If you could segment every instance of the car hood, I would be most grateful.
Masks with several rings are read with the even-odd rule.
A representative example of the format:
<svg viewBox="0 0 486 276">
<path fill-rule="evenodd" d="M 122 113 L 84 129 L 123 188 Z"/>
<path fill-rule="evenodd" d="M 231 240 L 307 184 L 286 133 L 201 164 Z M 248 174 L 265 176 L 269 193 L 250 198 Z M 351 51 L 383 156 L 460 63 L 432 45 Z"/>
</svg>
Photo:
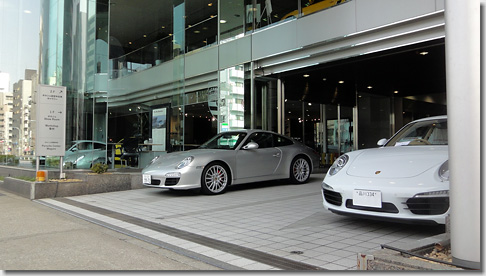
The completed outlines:
<svg viewBox="0 0 486 276">
<path fill-rule="evenodd" d="M 346 172 L 348 175 L 360 177 L 389 178 L 404 178 L 416 176 L 434 167 L 439 166 L 448 159 L 448 146 L 399 146 L 397 147 L 384 147 L 353 152 L 348 154 L 350 157 L 350 163 Z"/>
<path fill-rule="evenodd" d="M 213 155 L 217 152 L 221 152 L 223 150 L 201 149 L 192 149 L 194 150 L 174 152 L 161 155 L 154 163 L 146 167 L 144 170 L 153 170 L 159 168 L 167 167 L 171 167 L 175 168 L 184 158 L 191 156 L 195 157 L 196 161 L 197 157 L 202 155 L 207 156 Z M 223 151 L 228 151 L 227 149 Z M 190 164 L 193 165 L 195 164 Z"/>
</svg>

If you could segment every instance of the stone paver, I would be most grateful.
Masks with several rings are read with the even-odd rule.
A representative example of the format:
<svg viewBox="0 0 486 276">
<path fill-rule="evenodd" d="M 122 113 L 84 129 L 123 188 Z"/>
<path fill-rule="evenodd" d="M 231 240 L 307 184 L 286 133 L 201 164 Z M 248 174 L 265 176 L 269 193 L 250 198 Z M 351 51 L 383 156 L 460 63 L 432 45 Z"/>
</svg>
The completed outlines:
<svg viewBox="0 0 486 276">
<path fill-rule="evenodd" d="M 171 191 L 146 188 L 136 190 L 70 197 L 67 199 L 115 212 L 220 241 L 228 244 L 240 246 L 275 256 L 326 269 L 337 270 L 356 270 L 357 254 L 380 249 L 381 244 L 398 241 L 408 242 L 442 233 L 443 229 L 439 227 L 410 225 L 364 220 L 335 215 L 323 208 L 320 184 L 325 174 L 313 174 L 310 182 L 302 185 L 293 185 L 278 181 L 239 185 L 231 188 L 224 194 L 216 196 L 200 195 L 192 191 Z M 200 254 L 225 262 L 243 269 L 256 270 L 273 270 L 278 268 L 220 250 L 209 250 L 204 247 L 196 247 L 194 243 L 167 239 L 163 236 L 151 235 L 151 237 L 187 250 L 193 250 Z M 93 217 L 93 213 L 54 199 L 44 199 L 38 201 Z M 138 230 L 139 234 L 147 234 L 151 231 Z M 132 231 L 136 231 L 133 227 L 120 225 Z M 113 223 L 113 219 L 105 217 L 107 222 Z M 97 215 L 98 220 L 104 220 L 102 216 Z"/>
</svg>

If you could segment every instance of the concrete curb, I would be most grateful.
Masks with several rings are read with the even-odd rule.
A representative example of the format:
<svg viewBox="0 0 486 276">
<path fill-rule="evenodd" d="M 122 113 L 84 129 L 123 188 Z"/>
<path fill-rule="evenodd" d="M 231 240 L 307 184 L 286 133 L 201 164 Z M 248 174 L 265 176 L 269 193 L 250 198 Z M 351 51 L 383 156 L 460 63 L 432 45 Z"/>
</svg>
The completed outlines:
<svg viewBox="0 0 486 276">
<path fill-rule="evenodd" d="M 75 173 L 73 177 L 64 181 L 57 181 L 35 182 L 23 180 L 11 177 L 5 177 L 4 181 L 0 182 L 0 188 L 26 198 L 31 199 L 36 199 L 62 197 L 74 196 L 90 194 L 120 191 L 143 188 L 141 176 L 139 173 L 114 173 L 104 174 L 82 173 Z"/>
</svg>

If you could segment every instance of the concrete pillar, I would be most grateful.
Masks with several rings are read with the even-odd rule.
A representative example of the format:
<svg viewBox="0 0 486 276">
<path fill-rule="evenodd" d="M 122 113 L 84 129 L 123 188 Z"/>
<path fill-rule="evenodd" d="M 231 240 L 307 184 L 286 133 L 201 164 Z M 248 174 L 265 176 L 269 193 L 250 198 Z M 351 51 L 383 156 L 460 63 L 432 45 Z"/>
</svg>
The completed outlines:
<svg viewBox="0 0 486 276">
<path fill-rule="evenodd" d="M 459 1 L 455 0 L 445 0 L 446 57 L 447 101 L 449 148 L 450 194 L 451 217 L 450 215 L 452 262 L 476 269 L 480 269 L 481 252 L 480 247 L 481 243 L 480 234 L 481 225 L 480 202 L 480 75 L 480 0 Z"/>
</svg>

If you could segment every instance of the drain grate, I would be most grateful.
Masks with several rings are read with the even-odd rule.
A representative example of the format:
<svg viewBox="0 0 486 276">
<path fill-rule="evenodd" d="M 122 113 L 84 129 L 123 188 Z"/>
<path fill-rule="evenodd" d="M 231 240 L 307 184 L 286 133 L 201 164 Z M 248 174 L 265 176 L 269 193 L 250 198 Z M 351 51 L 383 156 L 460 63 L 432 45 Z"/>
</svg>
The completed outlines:
<svg viewBox="0 0 486 276">
<path fill-rule="evenodd" d="M 285 270 L 316 271 L 325 269 L 315 266 L 287 259 L 241 246 L 229 243 L 171 227 L 148 221 L 113 211 L 65 198 L 56 198 L 55 200 L 93 212 L 113 218 L 133 224 L 155 231 L 193 242 L 248 259 L 249 259 L 275 267 Z"/>
</svg>

